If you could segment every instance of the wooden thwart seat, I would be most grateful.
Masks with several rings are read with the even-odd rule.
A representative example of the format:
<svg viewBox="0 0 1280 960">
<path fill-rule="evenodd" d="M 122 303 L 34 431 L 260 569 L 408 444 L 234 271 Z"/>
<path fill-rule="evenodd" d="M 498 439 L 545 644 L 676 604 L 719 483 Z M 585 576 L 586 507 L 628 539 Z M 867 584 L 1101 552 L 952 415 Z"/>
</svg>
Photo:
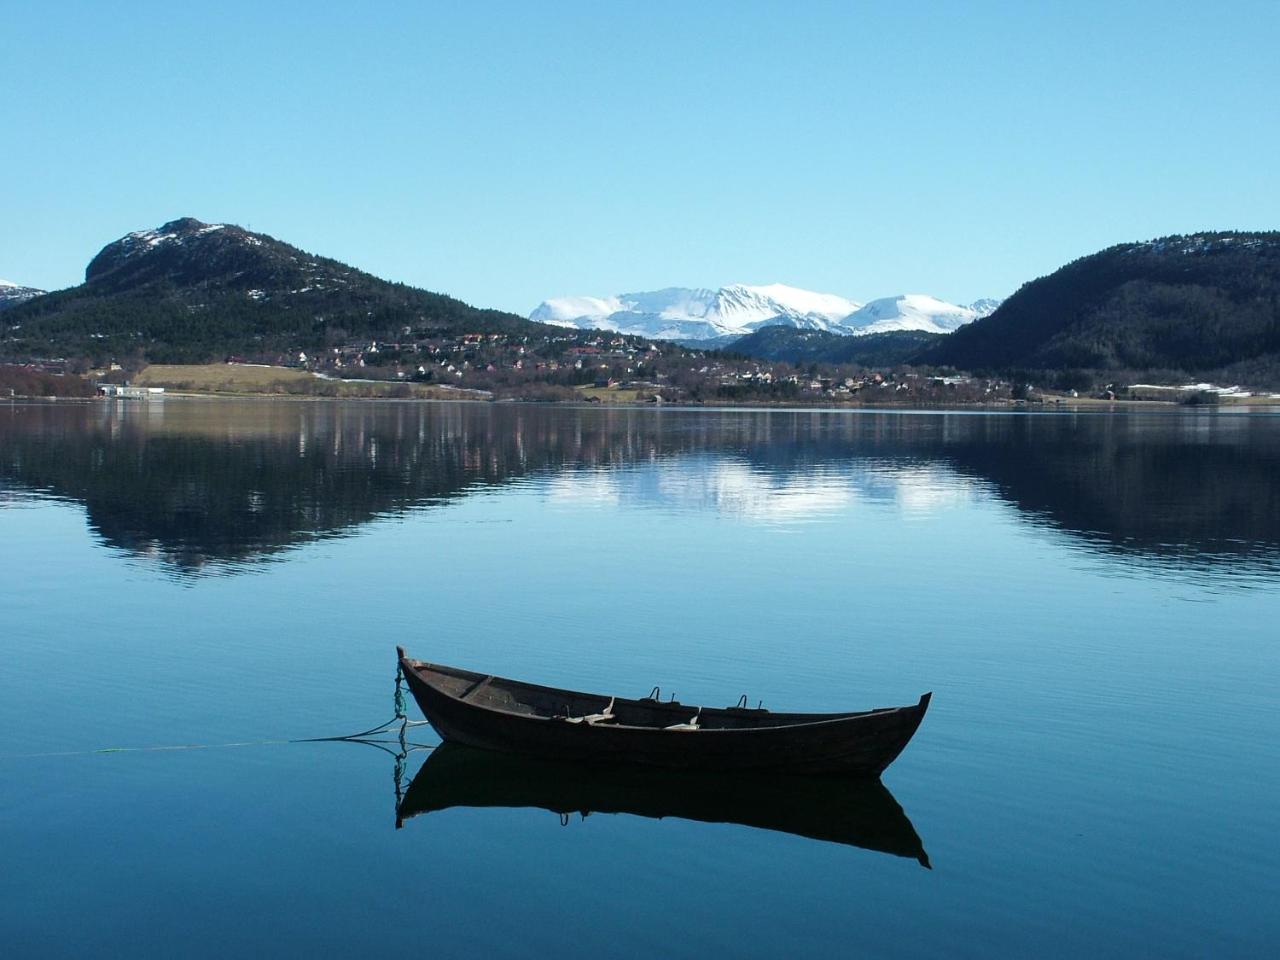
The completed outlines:
<svg viewBox="0 0 1280 960">
<path fill-rule="evenodd" d="M 489 675 L 473 683 L 457 698 L 464 701 L 474 693 L 494 679 L 494 675 Z"/>
</svg>

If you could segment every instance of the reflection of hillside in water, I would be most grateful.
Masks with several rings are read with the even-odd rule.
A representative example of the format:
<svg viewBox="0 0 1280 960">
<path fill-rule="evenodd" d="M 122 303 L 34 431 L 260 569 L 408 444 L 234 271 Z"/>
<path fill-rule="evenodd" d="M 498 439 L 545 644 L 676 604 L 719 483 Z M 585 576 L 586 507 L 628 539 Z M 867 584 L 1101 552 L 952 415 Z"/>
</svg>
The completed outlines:
<svg viewBox="0 0 1280 960">
<path fill-rule="evenodd" d="M 599 409 L 471 404 L 396 404 L 172 401 L 154 405 L 7 405 L 0 408 L 0 500 L 36 492 L 84 504 L 93 529 L 111 546 L 162 558 L 192 572 L 208 563 L 251 561 L 309 539 L 346 533 L 376 517 L 445 502 L 529 475 L 547 475 L 549 496 L 719 512 L 748 519 L 789 522 L 832 516 L 856 501 L 893 503 L 907 515 L 922 515 L 994 492 L 1036 522 L 1064 530 L 1090 545 L 1201 564 L 1248 558 L 1270 566 L 1280 551 L 1280 418 L 1206 413 L 1132 416 L 993 416 Z"/>
<path fill-rule="evenodd" d="M 1249 560 L 1268 568 L 1280 563 L 1280 419 L 1271 415 L 1172 412 L 1130 416 L 973 418 L 979 421 L 964 439 L 946 444 L 943 455 L 960 473 L 992 484 L 997 494 L 1034 521 L 1069 532 L 1089 544 L 1123 552 L 1198 564 Z"/>
</svg>

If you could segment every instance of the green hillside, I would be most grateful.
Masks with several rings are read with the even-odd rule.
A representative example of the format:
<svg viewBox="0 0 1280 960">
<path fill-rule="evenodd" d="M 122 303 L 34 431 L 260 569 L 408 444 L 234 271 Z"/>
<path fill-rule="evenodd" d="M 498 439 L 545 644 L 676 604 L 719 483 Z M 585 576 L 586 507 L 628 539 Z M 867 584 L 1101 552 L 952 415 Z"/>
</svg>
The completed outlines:
<svg viewBox="0 0 1280 960">
<path fill-rule="evenodd" d="M 814 363 L 849 364 L 871 367 L 895 366 L 907 362 L 933 344 L 943 339 L 945 335 L 918 331 L 897 331 L 859 336 L 850 336 L 776 325 L 767 326 L 724 347 L 722 351 L 766 360 L 802 364 Z"/>
<path fill-rule="evenodd" d="M 1169 371 L 1196 374 L 1224 371 L 1248 378 L 1271 381 L 1280 378 L 1280 233 L 1217 232 L 1168 237 L 1143 243 L 1122 244 L 1075 261 L 1045 277 L 1027 283 L 990 316 L 957 331 L 921 354 L 918 360 L 978 371 L 1030 370 Z"/>
<path fill-rule="evenodd" d="M 7 310 L 0 326 L 0 357 L 81 356 L 99 359 L 133 356 L 155 362 L 205 362 L 234 354 L 259 355 L 292 350 L 316 350 L 358 338 L 397 342 L 407 331 L 543 333 L 550 329 L 509 313 L 474 308 L 453 298 L 380 279 L 334 260 L 312 255 L 285 243 L 232 225 L 211 225 L 186 217 L 121 238 L 105 247 L 89 264 L 83 285 L 41 296 Z"/>
</svg>

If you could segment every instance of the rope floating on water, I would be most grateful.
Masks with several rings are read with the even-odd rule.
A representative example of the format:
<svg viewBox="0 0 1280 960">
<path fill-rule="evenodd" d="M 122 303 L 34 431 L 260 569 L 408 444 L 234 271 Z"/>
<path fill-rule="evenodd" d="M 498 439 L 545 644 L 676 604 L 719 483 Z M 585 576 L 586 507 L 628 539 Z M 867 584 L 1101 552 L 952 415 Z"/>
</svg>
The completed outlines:
<svg viewBox="0 0 1280 960">
<path fill-rule="evenodd" d="M 0 754 L 0 760 L 13 759 L 26 759 L 140 752 L 162 752 L 249 747 L 254 746 L 320 742 L 358 742 L 378 746 L 387 743 L 398 743 L 403 754 L 419 749 L 432 749 L 439 744 L 415 744 L 407 741 L 407 730 L 429 724 L 429 720 L 408 720 L 403 689 L 403 674 L 397 666 L 395 694 L 395 716 L 382 724 L 364 731 L 346 735 L 289 739 L 267 739 L 207 744 L 180 744 L 125 747 L 108 747 L 86 750 L 58 751 L 24 754 Z M 377 735 L 395 731 L 398 725 L 397 740 L 381 741 L 374 739 Z"/>
<path fill-rule="evenodd" d="M 379 741 L 371 739 L 375 734 L 392 732 L 395 724 L 390 721 L 370 730 L 352 735 L 289 739 L 268 739 L 200 744 L 183 744 L 113 747 L 82 750 L 60 751 L 20 754 L 0 754 L 0 760 L 15 759 L 27 759 L 141 752 L 165 752 L 235 748 L 320 742 L 361 742 L 373 744 L 399 742 L 408 747 L 419 749 L 432 749 L 438 744 L 422 744 L 410 743 L 402 736 L 395 740 Z M 428 721 L 414 721 L 404 720 L 401 730 L 426 724 Z"/>
<path fill-rule="evenodd" d="M 23 754 L 0 754 L 0 760 L 11 759 L 26 759 L 39 758 L 139 752 L 160 752 L 231 748 L 292 743 L 296 741 L 277 739 L 268 740 L 242 741 L 210 744 L 185 744 L 124 747 L 108 747 L 89 750 L 59 751 Z"/>
</svg>

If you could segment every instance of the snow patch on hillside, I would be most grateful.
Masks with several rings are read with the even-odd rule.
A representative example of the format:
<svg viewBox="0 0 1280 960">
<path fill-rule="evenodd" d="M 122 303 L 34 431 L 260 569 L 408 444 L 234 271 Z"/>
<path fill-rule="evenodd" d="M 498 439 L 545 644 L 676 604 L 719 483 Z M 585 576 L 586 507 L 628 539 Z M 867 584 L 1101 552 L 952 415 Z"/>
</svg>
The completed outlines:
<svg viewBox="0 0 1280 960">
<path fill-rule="evenodd" d="M 47 291 L 0 279 L 0 308 L 12 307 L 44 294 Z"/>
</svg>

